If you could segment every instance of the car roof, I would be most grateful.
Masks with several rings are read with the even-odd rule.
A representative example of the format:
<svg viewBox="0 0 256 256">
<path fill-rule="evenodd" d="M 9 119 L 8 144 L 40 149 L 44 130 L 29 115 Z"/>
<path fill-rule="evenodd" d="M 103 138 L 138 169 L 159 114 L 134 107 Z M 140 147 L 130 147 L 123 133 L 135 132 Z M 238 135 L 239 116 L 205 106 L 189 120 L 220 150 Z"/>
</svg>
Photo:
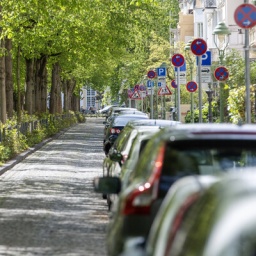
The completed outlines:
<svg viewBox="0 0 256 256">
<path fill-rule="evenodd" d="M 181 124 L 181 122 L 177 121 L 170 120 L 158 119 L 148 119 L 146 120 L 135 120 L 129 121 L 128 125 L 135 126 L 163 126 L 161 127 L 167 126 L 171 126 L 179 124 Z"/>
<path fill-rule="evenodd" d="M 204 124 L 183 124 L 177 125 L 171 128 L 167 127 L 163 129 L 163 136 L 167 137 L 173 135 L 172 140 L 185 138 L 188 139 L 226 139 L 228 135 L 228 139 L 239 139 L 242 135 L 244 139 L 252 139 L 252 138 L 256 139 L 256 125 L 252 124 L 239 125 L 233 124 L 215 124 L 208 123 Z"/>
</svg>

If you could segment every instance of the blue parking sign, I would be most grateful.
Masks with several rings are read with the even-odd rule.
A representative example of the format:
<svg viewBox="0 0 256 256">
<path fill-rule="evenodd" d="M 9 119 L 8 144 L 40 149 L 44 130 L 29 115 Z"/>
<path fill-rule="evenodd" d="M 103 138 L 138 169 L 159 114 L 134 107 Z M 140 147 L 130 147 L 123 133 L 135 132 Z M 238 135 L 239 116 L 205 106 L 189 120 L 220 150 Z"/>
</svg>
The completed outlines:
<svg viewBox="0 0 256 256">
<path fill-rule="evenodd" d="M 157 76 L 160 77 L 166 77 L 166 68 L 162 67 L 158 67 L 160 68 L 157 68 Z"/>
<path fill-rule="evenodd" d="M 201 56 L 201 61 L 202 59 L 201 65 L 204 66 L 211 66 L 211 51 L 206 51 L 206 53 Z M 196 59 L 196 60 L 198 66 L 198 56 Z"/>
</svg>

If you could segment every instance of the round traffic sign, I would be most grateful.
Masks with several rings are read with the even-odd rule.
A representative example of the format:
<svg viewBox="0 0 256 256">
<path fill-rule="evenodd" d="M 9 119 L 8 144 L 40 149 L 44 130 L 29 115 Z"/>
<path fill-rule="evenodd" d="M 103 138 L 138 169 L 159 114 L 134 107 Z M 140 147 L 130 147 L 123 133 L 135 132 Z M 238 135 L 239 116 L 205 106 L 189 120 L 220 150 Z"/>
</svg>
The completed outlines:
<svg viewBox="0 0 256 256">
<path fill-rule="evenodd" d="M 228 78 L 229 74 L 228 69 L 226 67 L 220 66 L 222 67 L 218 67 L 215 71 L 214 74 L 216 79 L 220 81 L 224 81 Z"/>
<path fill-rule="evenodd" d="M 251 28 L 256 25 L 256 7 L 252 4 L 244 3 L 246 4 L 242 4 L 237 7 L 234 13 L 234 18 L 236 22 L 236 24 L 242 28 L 246 29 Z"/>
<path fill-rule="evenodd" d="M 140 91 L 146 91 L 146 87 L 144 85 L 140 85 L 139 88 Z"/>
<path fill-rule="evenodd" d="M 156 74 L 154 70 L 150 70 L 150 72 L 149 70 L 147 74 L 148 78 L 152 79 L 155 78 Z"/>
<path fill-rule="evenodd" d="M 176 54 L 174 55 L 173 55 L 171 60 L 173 65 L 176 67 L 180 67 L 183 66 L 183 65 L 185 61 L 184 57 L 182 57 L 184 56 L 180 54 Z"/>
<path fill-rule="evenodd" d="M 171 85 L 173 88 L 177 88 L 178 87 L 175 80 L 173 80 L 171 81 Z"/>
<path fill-rule="evenodd" d="M 207 45 L 206 41 L 201 38 L 199 38 L 194 40 L 193 40 L 191 44 L 191 50 L 193 54 L 200 56 L 206 53 L 207 49 Z"/>
<path fill-rule="evenodd" d="M 135 90 L 139 90 L 140 85 L 138 84 L 137 83 L 134 87 Z"/>
<path fill-rule="evenodd" d="M 196 91 L 198 87 L 196 82 L 192 81 L 188 82 L 186 85 L 186 89 L 190 92 L 195 92 Z"/>
</svg>

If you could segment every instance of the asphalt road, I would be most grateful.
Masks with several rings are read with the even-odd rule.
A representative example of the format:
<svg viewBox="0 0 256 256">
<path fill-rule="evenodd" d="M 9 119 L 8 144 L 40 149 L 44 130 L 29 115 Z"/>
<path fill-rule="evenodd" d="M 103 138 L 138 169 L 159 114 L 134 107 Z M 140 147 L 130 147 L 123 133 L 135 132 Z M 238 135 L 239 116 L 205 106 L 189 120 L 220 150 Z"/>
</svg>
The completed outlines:
<svg viewBox="0 0 256 256">
<path fill-rule="evenodd" d="M 47 255 L 52 256 L 63 255 L 78 256 L 82 255 L 89 256 L 106 256 L 105 242 L 106 230 L 108 222 L 108 214 L 106 202 L 102 199 L 101 195 L 94 192 L 92 183 L 93 178 L 102 174 L 102 163 L 105 155 L 102 148 L 103 134 L 103 118 L 88 118 L 85 124 L 78 124 L 51 140 L 28 152 L 16 161 L 12 161 L 0 170 L 0 226 L 0 256 L 23 255 Z"/>
</svg>

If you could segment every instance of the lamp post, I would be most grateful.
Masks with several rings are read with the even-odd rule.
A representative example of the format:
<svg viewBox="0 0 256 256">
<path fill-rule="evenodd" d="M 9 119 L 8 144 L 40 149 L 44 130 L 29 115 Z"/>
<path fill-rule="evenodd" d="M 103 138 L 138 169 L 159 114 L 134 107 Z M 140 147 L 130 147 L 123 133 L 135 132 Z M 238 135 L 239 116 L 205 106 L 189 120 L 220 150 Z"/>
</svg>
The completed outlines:
<svg viewBox="0 0 256 256">
<path fill-rule="evenodd" d="M 219 61 L 220 66 L 222 66 L 225 55 L 225 50 L 228 45 L 229 41 L 230 32 L 228 28 L 225 24 L 224 22 L 219 22 L 217 26 L 215 28 L 213 32 L 213 35 L 214 43 L 217 49 L 218 49 Z M 224 121 L 224 92 L 223 88 L 224 84 L 221 82 L 219 82 L 220 103 L 220 122 L 223 123 Z"/>
<path fill-rule="evenodd" d="M 193 40 L 189 40 L 187 44 L 185 46 L 185 48 L 184 46 L 186 60 L 189 66 L 190 72 L 190 79 L 192 82 L 193 78 L 193 65 L 194 61 L 192 56 L 191 53 L 191 44 Z M 191 102 L 191 110 L 190 108 L 191 114 L 191 123 L 194 123 L 194 93 L 191 92 L 190 94 Z"/>
</svg>

